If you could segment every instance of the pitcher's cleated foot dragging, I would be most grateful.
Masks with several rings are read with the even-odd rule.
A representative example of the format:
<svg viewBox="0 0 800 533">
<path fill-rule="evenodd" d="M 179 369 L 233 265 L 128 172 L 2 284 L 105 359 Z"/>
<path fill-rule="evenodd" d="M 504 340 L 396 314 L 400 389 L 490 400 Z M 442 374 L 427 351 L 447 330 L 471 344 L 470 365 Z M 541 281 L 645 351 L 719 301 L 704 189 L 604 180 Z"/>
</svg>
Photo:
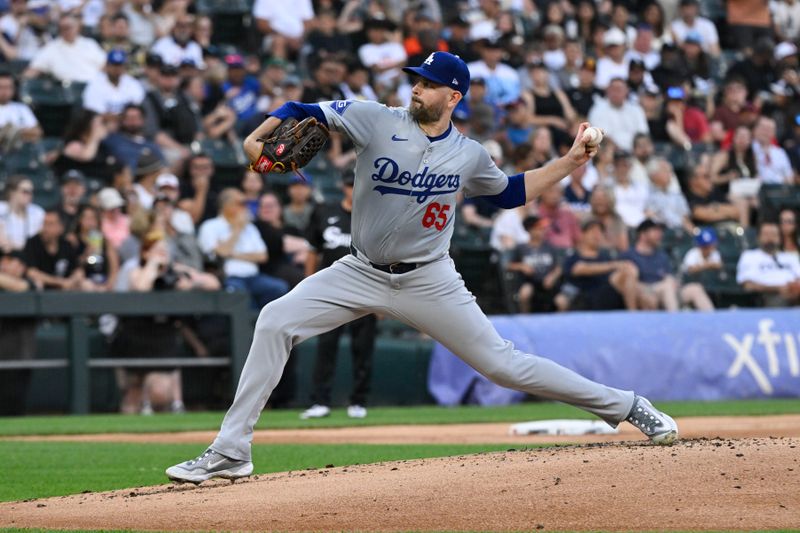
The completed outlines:
<svg viewBox="0 0 800 533">
<path fill-rule="evenodd" d="M 634 400 L 633 407 L 625 419 L 643 432 L 653 443 L 661 445 L 668 445 L 673 443 L 678 440 L 678 427 L 675 421 L 671 417 L 655 408 L 646 398 L 637 395 Z"/>
<path fill-rule="evenodd" d="M 242 461 L 229 458 L 209 448 L 202 454 L 196 458 L 170 467 L 166 470 L 166 475 L 172 480 L 178 482 L 189 482 L 197 484 L 216 477 L 233 480 L 250 476 L 253 471 L 253 465 L 251 461 Z"/>
</svg>

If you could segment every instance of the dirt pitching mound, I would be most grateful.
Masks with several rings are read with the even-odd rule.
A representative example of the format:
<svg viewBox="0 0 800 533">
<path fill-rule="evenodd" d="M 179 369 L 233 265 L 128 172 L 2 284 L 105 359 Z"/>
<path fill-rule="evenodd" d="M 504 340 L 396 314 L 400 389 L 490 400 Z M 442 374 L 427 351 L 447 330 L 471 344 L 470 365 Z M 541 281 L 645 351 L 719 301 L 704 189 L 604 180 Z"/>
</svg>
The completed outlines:
<svg viewBox="0 0 800 533">
<path fill-rule="evenodd" d="M 0 527 L 108 529 L 337 531 L 444 530 L 705 530 L 709 529 L 742 530 L 791 528 L 800 524 L 800 440 L 787 438 L 687 440 L 668 448 L 636 443 L 618 443 L 496 453 L 264 475 L 240 483 L 208 482 L 198 487 L 169 485 L 5 504 L 0 505 Z"/>
</svg>

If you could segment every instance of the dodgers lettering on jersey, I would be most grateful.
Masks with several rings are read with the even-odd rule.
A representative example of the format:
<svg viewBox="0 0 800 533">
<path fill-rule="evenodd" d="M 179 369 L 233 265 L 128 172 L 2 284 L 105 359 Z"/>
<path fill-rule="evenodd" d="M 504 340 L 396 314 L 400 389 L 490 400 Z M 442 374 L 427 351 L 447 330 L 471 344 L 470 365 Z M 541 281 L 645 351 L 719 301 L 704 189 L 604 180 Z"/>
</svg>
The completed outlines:
<svg viewBox="0 0 800 533">
<path fill-rule="evenodd" d="M 456 207 L 456 195 L 461 189 L 468 197 L 500 194 L 508 184 L 508 177 L 498 169 L 487 152 L 479 143 L 462 135 L 453 127 L 441 137 L 430 140 L 405 108 L 390 108 L 376 102 L 362 101 L 334 101 L 319 103 L 330 128 L 348 135 L 356 147 L 355 183 L 351 233 L 353 245 L 371 261 L 384 264 L 396 262 L 429 262 L 440 258 L 448 253 Z"/>
</svg>

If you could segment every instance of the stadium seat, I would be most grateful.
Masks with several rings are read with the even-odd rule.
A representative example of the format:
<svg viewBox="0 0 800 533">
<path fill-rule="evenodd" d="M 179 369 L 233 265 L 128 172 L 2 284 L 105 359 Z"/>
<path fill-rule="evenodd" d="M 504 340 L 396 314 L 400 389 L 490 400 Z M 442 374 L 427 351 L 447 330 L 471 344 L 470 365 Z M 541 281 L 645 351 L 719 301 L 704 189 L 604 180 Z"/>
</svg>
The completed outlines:
<svg viewBox="0 0 800 533">
<path fill-rule="evenodd" d="M 775 220 L 780 209 L 784 207 L 788 207 L 796 210 L 800 210 L 800 186 L 778 185 L 762 185 L 759 192 L 759 206 L 760 204 L 759 218 L 761 221 L 768 220 Z"/>
<path fill-rule="evenodd" d="M 44 131 L 45 136 L 59 137 L 64 134 L 70 116 L 75 106 L 80 105 L 83 91 L 85 87 L 85 83 L 63 83 L 50 78 L 36 78 L 25 80 L 20 87 L 20 99 L 32 108 Z"/>
</svg>

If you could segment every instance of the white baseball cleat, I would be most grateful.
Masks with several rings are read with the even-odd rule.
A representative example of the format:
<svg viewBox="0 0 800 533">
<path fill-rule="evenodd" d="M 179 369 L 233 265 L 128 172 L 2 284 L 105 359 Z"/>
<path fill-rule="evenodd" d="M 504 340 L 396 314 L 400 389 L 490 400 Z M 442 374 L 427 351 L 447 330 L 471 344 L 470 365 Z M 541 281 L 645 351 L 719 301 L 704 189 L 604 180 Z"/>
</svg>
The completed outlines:
<svg viewBox="0 0 800 533">
<path fill-rule="evenodd" d="M 202 454 L 196 458 L 170 467 L 166 470 L 166 474 L 172 481 L 198 483 L 217 477 L 231 480 L 250 476 L 253 471 L 253 465 L 251 461 L 244 461 L 229 458 L 209 448 Z"/>
<path fill-rule="evenodd" d="M 347 409 L 347 415 L 349 418 L 360 419 L 366 418 L 367 414 L 367 410 L 364 406 L 358 405 L 350 405 Z"/>
<path fill-rule="evenodd" d="M 675 421 L 671 417 L 655 408 L 646 398 L 636 395 L 634 401 L 632 409 L 625 419 L 642 431 L 653 443 L 661 445 L 668 445 L 678 440 L 678 427 Z"/>
<path fill-rule="evenodd" d="M 300 419 L 304 420 L 309 419 L 321 418 L 329 416 L 331 411 L 329 407 L 324 405 L 315 404 L 300 414 Z"/>
</svg>

